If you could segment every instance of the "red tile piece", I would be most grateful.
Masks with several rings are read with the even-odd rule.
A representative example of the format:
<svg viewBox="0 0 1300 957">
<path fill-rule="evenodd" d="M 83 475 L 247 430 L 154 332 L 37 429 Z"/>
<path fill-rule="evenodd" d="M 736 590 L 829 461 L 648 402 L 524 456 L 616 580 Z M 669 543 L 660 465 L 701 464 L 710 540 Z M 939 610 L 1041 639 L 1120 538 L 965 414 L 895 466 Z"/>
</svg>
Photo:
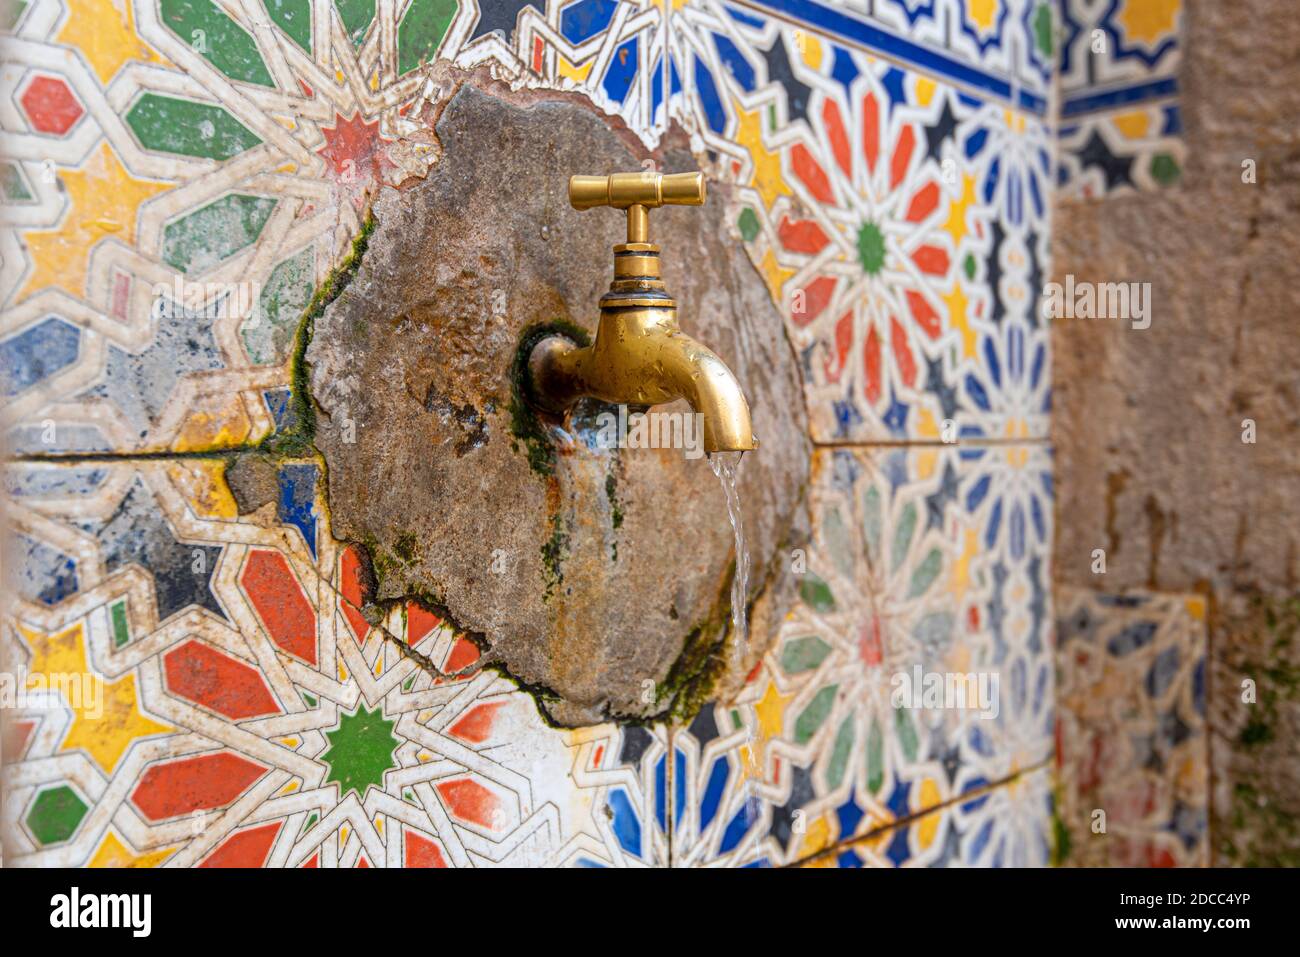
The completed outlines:
<svg viewBox="0 0 1300 957">
<path fill-rule="evenodd" d="M 212 852 L 198 867 L 204 868 L 259 868 L 264 866 L 283 824 L 279 821 L 234 832 Z"/>
<path fill-rule="evenodd" d="M 256 548 L 249 555 L 240 579 L 240 584 L 252 603 L 263 625 L 276 645 L 288 653 L 312 665 L 317 663 L 316 619 L 312 607 L 283 555 L 278 552 Z"/>
<path fill-rule="evenodd" d="M 277 713 L 280 711 L 259 671 L 196 640 L 192 639 L 164 655 L 164 670 L 166 685 L 173 694 L 192 701 L 233 720 Z"/>
<path fill-rule="evenodd" d="M 67 134 L 86 111 L 63 79 L 39 74 L 30 81 L 20 99 L 24 111 L 32 127 L 38 132 L 60 136 Z"/>
<path fill-rule="evenodd" d="M 230 803 L 267 772 L 268 768 L 228 751 L 221 751 L 185 758 L 151 766 L 145 771 L 131 798 L 135 806 L 151 821 L 160 821 L 197 811 L 220 808 Z"/>
</svg>

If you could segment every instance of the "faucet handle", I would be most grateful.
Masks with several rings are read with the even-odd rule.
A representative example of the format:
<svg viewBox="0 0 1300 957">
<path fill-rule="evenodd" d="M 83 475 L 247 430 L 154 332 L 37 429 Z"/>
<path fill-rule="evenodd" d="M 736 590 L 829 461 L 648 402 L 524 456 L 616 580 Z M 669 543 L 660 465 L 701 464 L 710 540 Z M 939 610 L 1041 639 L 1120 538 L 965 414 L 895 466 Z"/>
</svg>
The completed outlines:
<svg viewBox="0 0 1300 957">
<path fill-rule="evenodd" d="M 570 177 L 569 194 L 571 205 L 580 210 L 606 206 L 625 210 L 627 214 L 627 244 L 648 244 L 648 209 L 668 205 L 703 205 L 706 195 L 705 179 L 701 172 L 666 174 L 644 171 L 635 173 L 618 173 L 606 176 L 575 175 Z"/>
<path fill-rule="evenodd" d="M 644 171 L 633 173 L 618 173 L 606 176 L 574 175 L 569 179 L 569 195 L 571 204 L 577 209 L 582 210 L 603 206 L 624 209 L 634 206 L 654 208 L 666 205 L 703 205 L 706 195 L 705 177 L 699 172 L 666 174 Z"/>
</svg>

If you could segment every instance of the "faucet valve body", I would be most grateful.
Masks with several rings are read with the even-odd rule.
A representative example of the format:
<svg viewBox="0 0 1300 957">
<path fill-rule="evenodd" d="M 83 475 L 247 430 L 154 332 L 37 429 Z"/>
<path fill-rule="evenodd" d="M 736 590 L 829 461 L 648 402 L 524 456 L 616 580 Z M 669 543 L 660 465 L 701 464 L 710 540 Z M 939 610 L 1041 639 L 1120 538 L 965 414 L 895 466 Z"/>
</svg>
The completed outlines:
<svg viewBox="0 0 1300 957">
<path fill-rule="evenodd" d="M 600 316 L 593 344 L 582 348 L 563 336 L 550 336 L 537 343 L 527 359 L 529 390 L 533 403 L 551 414 L 563 414 L 578 399 L 588 395 L 610 403 L 649 406 L 684 398 L 704 417 L 704 448 L 707 452 L 757 449 L 747 402 L 734 375 L 717 355 L 679 330 L 676 318 L 676 301 L 667 293 L 660 271 L 660 248 L 648 241 L 648 210 L 665 205 L 702 205 L 707 194 L 702 173 L 666 174 L 644 172 L 594 176 L 572 176 L 569 184 L 570 203 L 579 210 L 608 206 L 627 211 L 627 241 L 614 247 L 614 277 L 608 292 L 600 299 Z"/>
</svg>

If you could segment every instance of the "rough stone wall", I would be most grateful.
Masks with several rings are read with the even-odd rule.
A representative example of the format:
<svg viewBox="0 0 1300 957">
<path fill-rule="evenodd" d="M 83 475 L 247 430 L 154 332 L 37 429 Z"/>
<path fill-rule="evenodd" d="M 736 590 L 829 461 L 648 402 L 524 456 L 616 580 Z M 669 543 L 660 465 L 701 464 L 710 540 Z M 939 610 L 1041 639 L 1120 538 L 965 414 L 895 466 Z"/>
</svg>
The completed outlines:
<svg viewBox="0 0 1300 957">
<path fill-rule="evenodd" d="M 598 300 L 612 274 L 613 245 L 625 235 L 620 211 L 576 212 L 567 204 L 565 170 L 638 170 L 641 161 L 595 111 L 579 102 L 527 97 L 514 104 L 465 80 L 435 124 L 443 155 L 425 181 L 382 192 L 372 208 L 376 225 L 355 278 L 317 320 L 306 358 L 317 415 L 314 442 L 326 458 L 334 535 L 365 545 L 375 577 L 375 602 L 420 597 L 482 640 L 510 674 L 534 690 L 549 719 L 564 725 L 597 724 L 614 716 L 644 719 L 680 709 L 691 716 L 721 677 L 705 663 L 731 606 L 719 603 L 731 580 L 735 549 L 722 490 L 701 455 L 666 448 L 645 456 L 600 446 L 594 409 L 565 423 L 577 438 L 536 421 L 512 389 L 512 368 L 537 329 L 560 320 L 593 333 Z M 802 543 L 810 451 L 797 362 L 764 282 L 739 244 L 717 245 L 733 202 L 722 183 L 703 209 L 657 208 L 651 217 L 654 240 L 663 243 L 665 282 L 680 302 L 681 327 L 723 352 L 749 395 L 764 454 L 747 461 L 739 485 L 753 566 L 749 601 L 765 593 L 771 626 L 756 634 L 732 677 L 737 685 L 766 650 L 797 586 L 783 551 Z M 694 168 L 690 152 L 672 147 L 656 158 L 664 169 Z"/>
<path fill-rule="evenodd" d="M 1300 696 L 1296 632 L 1300 609 L 1300 348 L 1295 315 L 1300 264 L 1300 21 L 1266 0 L 1228 4 L 1199 0 L 1188 5 L 1181 87 L 1188 158 L 1182 182 L 1172 189 L 1059 208 L 1053 256 L 1055 280 L 1151 282 L 1153 305 L 1151 328 L 1139 331 L 1118 320 L 1058 319 L 1054 329 L 1055 390 L 1053 436 L 1058 451 L 1059 527 L 1055 555 L 1059 583 L 1118 592 L 1136 588 L 1203 593 L 1210 606 L 1211 844 L 1215 864 L 1267 864 L 1300 862 L 1300 835 L 1292 822 L 1300 813 Z M 1242 703 L 1244 677 L 1257 683 L 1257 703 Z M 1091 571 L 1098 547 L 1106 551 L 1106 575 Z M 1245 160 L 1254 161 L 1256 183 L 1242 182 Z M 1247 418 L 1256 425 L 1255 443 L 1242 441 Z"/>
</svg>

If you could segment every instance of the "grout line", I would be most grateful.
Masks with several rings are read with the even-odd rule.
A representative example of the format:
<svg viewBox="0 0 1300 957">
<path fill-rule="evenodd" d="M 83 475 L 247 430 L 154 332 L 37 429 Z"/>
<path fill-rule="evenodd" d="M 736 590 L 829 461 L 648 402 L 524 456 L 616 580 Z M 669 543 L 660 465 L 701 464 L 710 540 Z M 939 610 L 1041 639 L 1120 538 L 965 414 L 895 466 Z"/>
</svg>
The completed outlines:
<svg viewBox="0 0 1300 957">
<path fill-rule="evenodd" d="M 138 461 L 207 460 L 218 458 L 229 458 L 242 454 L 263 451 L 259 446 L 233 446 L 219 449 L 188 451 L 160 450 L 50 453 L 27 453 L 3 457 L 3 464 L 64 464 L 132 462 Z"/>
<path fill-rule="evenodd" d="M 880 825 L 863 834 L 844 839 L 831 846 L 784 865 L 785 869 L 801 867 L 815 861 L 837 854 L 844 849 L 869 841 L 890 832 L 906 826 L 932 814 L 994 792 L 1029 774 L 1049 766 L 1054 759 L 1050 756 L 1037 764 L 1023 768 L 1005 778 L 967 792 L 925 809 Z"/>
<path fill-rule="evenodd" d="M 857 441 L 846 440 L 838 441 L 827 441 L 813 440 L 812 444 L 814 448 L 975 448 L 1019 447 L 1031 445 L 1045 447 L 1052 447 L 1053 443 L 1050 437 L 1041 436 L 1018 439 L 995 438 L 963 439 L 953 442 L 946 442 L 940 439 Z"/>
<path fill-rule="evenodd" d="M 260 446 L 232 446 L 218 449 L 186 451 L 160 450 L 51 453 L 28 453 L 2 457 L 0 464 L 69 464 L 120 463 L 164 461 L 205 460 L 231 458 L 242 454 L 263 452 Z M 994 438 L 975 438 L 946 442 L 939 439 L 901 440 L 830 441 L 810 440 L 813 448 L 902 448 L 988 448 L 1034 446 L 1052 447 L 1051 437 L 1039 436 L 1020 439 Z"/>
</svg>

